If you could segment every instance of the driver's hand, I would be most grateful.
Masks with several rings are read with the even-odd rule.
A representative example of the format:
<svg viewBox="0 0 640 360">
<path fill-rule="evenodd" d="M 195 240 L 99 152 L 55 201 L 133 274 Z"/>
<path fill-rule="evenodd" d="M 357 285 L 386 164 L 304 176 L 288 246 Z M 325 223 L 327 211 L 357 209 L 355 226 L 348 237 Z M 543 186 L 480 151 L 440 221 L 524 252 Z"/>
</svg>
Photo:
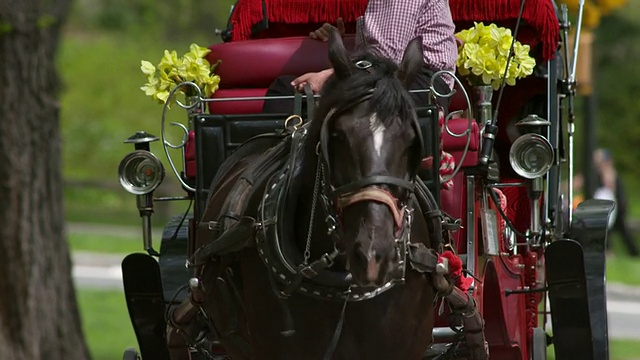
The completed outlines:
<svg viewBox="0 0 640 360">
<path fill-rule="evenodd" d="M 312 32 L 310 32 L 309 36 L 314 39 L 324 41 L 328 41 L 330 33 L 332 29 L 337 29 L 340 35 L 344 37 L 345 31 L 345 25 L 342 18 L 338 18 L 336 22 L 336 27 L 331 24 L 327 23 L 323 24 L 320 28 Z"/>
<path fill-rule="evenodd" d="M 304 92 L 304 84 L 309 84 L 311 88 L 314 93 L 319 93 L 322 88 L 327 80 L 331 75 L 333 73 L 333 69 L 329 69 L 318 72 L 307 73 L 298 77 L 292 81 L 291 85 L 299 92 Z"/>
</svg>

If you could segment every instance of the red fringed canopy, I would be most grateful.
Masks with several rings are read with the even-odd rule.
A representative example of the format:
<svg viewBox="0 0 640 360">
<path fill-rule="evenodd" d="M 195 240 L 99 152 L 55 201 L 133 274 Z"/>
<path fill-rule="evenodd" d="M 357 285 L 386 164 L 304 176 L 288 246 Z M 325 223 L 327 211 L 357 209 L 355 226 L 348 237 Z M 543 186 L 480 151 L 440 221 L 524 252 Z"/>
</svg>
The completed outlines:
<svg viewBox="0 0 640 360">
<path fill-rule="evenodd" d="M 232 41 L 252 39 L 252 28 L 263 20 L 263 2 L 264 2 L 268 23 L 303 24 L 334 23 L 339 16 L 347 23 L 355 23 L 356 19 L 364 13 L 368 0 L 243 0 L 238 0 L 231 17 Z"/>
<path fill-rule="evenodd" d="M 230 21 L 232 28 L 232 41 L 243 40 L 257 37 L 252 32 L 253 27 L 263 21 L 265 12 L 269 24 L 293 24 L 302 25 L 329 22 L 334 23 L 338 17 L 342 17 L 346 23 L 354 23 L 357 17 L 364 13 L 368 0 L 239 0 L 235 7 Z M 511 23 L 517 19 L 520 8 L 521 0 L 449 0 L 453 18 L 456 23 L 489 22 Z M 536 34 L 529 36 L 528 42 L 532 45 L 542 42 L 542 59 L 547 60 L 552 58 L 558 46 L 559 34 L 559 27 L 554 7 L 551 0 L 527 0 L 523 14 L 523 20 Z"/>
</svg>

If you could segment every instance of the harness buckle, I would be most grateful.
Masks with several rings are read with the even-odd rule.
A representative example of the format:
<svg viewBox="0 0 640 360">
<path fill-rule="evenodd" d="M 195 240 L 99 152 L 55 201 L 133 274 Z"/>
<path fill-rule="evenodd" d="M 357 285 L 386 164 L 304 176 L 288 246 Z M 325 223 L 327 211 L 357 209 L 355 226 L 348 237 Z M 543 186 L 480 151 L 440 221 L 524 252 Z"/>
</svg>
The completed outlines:
<svg viewBox="0 0 640 360">
<path fill-rule="evenodd" d="M 313 269 L 311 265 L 309 266 L 305 266 L 300 269 L 300 273 L 309 279 L 313 278 L 319 274 Z"/>
<path fill-rule="evenodd" d="M 309 265 L 304 266 L 304 264 L 299 267 L 299 270 L 301 274 L 310 279 L 318 275 L 318 272 L 323 269 L 333 266 L 333 257 L 337 256 L 337 251 L 335 251 L 331 254 L 326 254 L 328 253 L 323 254 L 320 258 Z"/>
<path fill-rule="evenodd" d="M 289 132 L 294 132 L 300 128 L 304 122 L 301 116 L 296 114 L 293 114 L 286 118 L 284 122 L 284 127 L 285 129 L 291 131 Z"/>
<path fill-rule="evenodd" d="M 328 215 L 325 220 L 326 221 L 328 230 L 327 234 L 330 235 L 337 229 L 337 222 L 335 218 L 331 215 Z"/>
</svg>

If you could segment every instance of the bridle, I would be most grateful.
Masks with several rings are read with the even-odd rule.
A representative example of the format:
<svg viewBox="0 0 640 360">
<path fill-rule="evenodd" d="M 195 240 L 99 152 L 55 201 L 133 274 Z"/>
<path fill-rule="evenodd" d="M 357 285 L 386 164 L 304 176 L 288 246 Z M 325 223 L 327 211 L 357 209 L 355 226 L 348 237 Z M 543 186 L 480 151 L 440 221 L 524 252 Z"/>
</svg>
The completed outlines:
<svg viewBox="0 0 640 360">
<path fill-rule="evenodd" d="M 332 122 L 341 115 L 355 106 L 371 99 L 373 91 L 371 90 L 352 103 L 337 109 L 332 109 L 322 121 L 319 141 L 317 145 L 317 151 L 319 166 L 315 177 L 320 177 L 321 188 L 319 192 L 327 216 L 325 218 L 329 232 L 334 238 L 336 245 L 342 245 L 343 230 L 341 220 L 342 211 L 347 207 L 360 202 L 371 201 L 387 205 L 393 216 L 395 226 L 394 231 L 397 250 L 402 257 L 406 248 L 411 225 L 411 214 L 413 210 L 410 200 L 415 188 L 414 180 L 385 175 L 370 175 L 336 187 L 332 184 L 331 167 L 328 148 L 329 144 L 329 129 Z M 419 145 L 419 151 L 422 156 L 424 146 L 422 134 L 415 114 L 411 120 Z M 391 191 L 384 188 L 384 186 L 394 188 L 404 189 L 406 191 L 403 199 L 399 199 Z"/>
</svg>

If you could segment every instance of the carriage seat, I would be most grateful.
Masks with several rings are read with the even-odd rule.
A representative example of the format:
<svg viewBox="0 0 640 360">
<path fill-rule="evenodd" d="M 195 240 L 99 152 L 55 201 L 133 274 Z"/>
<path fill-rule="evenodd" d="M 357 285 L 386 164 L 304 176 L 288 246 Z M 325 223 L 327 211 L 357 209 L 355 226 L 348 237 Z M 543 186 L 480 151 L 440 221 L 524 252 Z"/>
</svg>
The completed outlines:
<svg viewBox="0 0 640 360">
<path fill-rule="evenodd" d="M 330 64 L 327 55 L 327 43 L 304 37 L 286 37 L 278 38 L 238 41 L 212 45 L 207 58 L 211 63 L 221 60 L 216 72 L 221 78 L 220 87 L 212 97 L 217 99 L 257 97 L 265 96 L 268 88 L 275 78 L 282 75 L 297 75 L 329 68 Z M 452 154 L 458 163 L 463 160 L 463 166 L 472 166 L 476 164 L 479 145 L 478 127 L 473 123 L 471 139 L 467 156 L 462 159 L 466 143 L 466 137 L 454 137 L 445 132 L 442 138 L 444 150 Z M 262 112 L 264 100 L 248 100 L 244 101 L 219 101 L 209 103 L 209 112 L 217 114 L 256 114 Z M 453 133 L 462 133 L 468 126 L 468 119 L 460 118 L 449 121 L 449 127 Z M 458 91 L 459 96 L 454 96 L 451 111 L 464 108 L 464 98 Z M 354 48 L 354 36 L 345 36 L 344 42 L 347 48 Z"/>
</svg>

